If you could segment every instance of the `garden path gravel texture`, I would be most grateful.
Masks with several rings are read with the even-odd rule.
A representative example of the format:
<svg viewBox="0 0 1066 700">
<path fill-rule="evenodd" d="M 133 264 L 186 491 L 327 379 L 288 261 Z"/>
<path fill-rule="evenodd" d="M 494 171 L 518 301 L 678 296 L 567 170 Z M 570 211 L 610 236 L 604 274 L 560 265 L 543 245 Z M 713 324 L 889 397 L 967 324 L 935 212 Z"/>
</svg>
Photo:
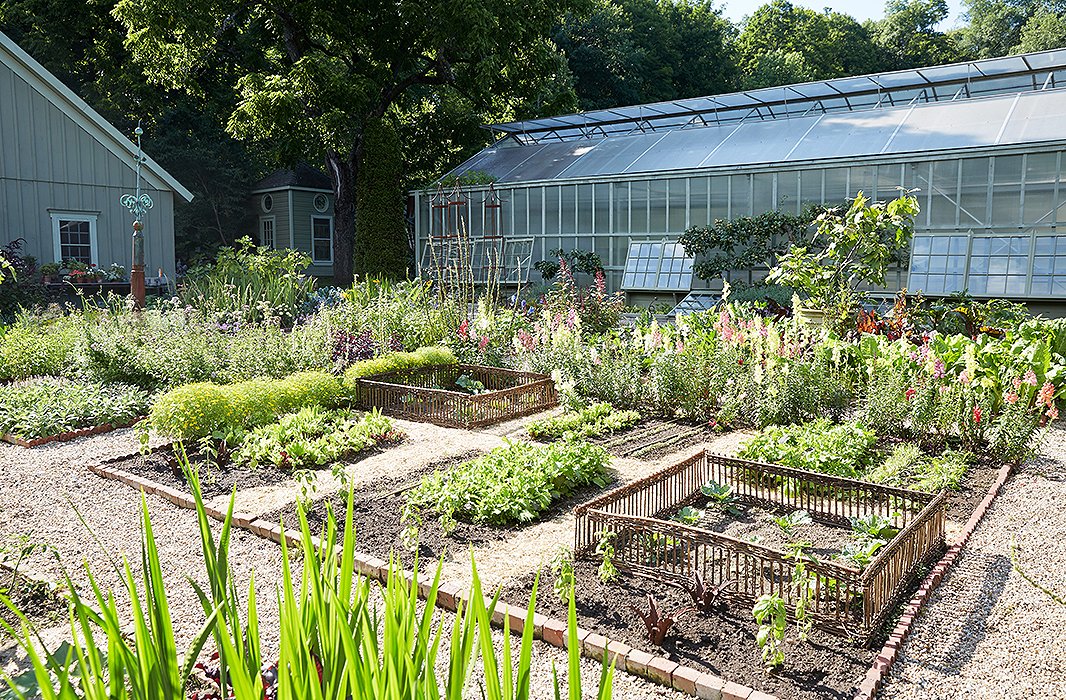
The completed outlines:
<svg viewBox="0 0 1066 700">
<path fill-rule="evenodd" d="M 1018 469 L 1009 480 L 918 618 L 879 696 L 880 700 L 915 700 L 921 698 L 973 700 L 978 698 L 1066 700 L 1066 608 L 1029 584 L 1011 565 L 1011 541 L 1016 542 L 1018 563 L 1035 581 L 1066 599 L 1066 429 L 1061 426 L 1051 429 L 1040 457 Z"/>
<path fill-rule="evenodd" d="M 117 572 L 112 568 L 108 558 L 126 556 L 135 560 L 139 554 L 141 495 L 123 483 L 97 477 L 85 465 L 137 451 L 136 433 L 131 428 L 67 443 L 58 443 L 31 450 L 0 444 L 0 541 L 22 534 L 53 547 L 54 554 L 36 554 L 23 564 L 38 577 L 60 579 L 66 569 L 79 589 L 88 588 L 83 563 L 88 562 L 101 586 L 113 590 L 120 610 L 128 610 L 129 601 Z M 195 513 L 153 496 L 146 497 L 161 556 L 179 648 L 186 646 L 203 623 L 203 614 L 187 577 L 205 582 Z M 281 582 L 281 550 L 277 545 L 241 530 L 234 530 L 229 558 L 240 579 L 254 574 L 260 594 L 257 602 L 265 655 L 276 654 L 278 621 L 275 597 L 269 593 Z M 539 642 L 533 646 L 533 697 L 551 697 L 552 664 L 566 678 L 566 652 Z M 686 696 L 623 672 L 614 678 L 615 697 L 639 700 L 657 698 L 677 700 Z M 0 667 L 10 672 L 19 668 L 23 660 L 10 643 L 0 647 Z M 598 681 L 601 665 L 584 658 L 581 663 L 587 698 Z M 45 631 L 44 637 L 51 646 L 66 638 L 65 624 Z M 449 631 L 453 615 L 439 610 L 435 613 Z M 433 459 L 439 447 L 426 442 L 425 462 Z M 92 534 L 79 520 L 75 507 L 92 529 Z M 495 631 L 496 646 L 500 649 L 503 632 Z M 471 690 L 470 697 L 480 697 L 479 691 Z M 520 640 L 512 641 L 515 655 Z M 500 438 L 488 433 L 485 441 Z"/>
</svg>

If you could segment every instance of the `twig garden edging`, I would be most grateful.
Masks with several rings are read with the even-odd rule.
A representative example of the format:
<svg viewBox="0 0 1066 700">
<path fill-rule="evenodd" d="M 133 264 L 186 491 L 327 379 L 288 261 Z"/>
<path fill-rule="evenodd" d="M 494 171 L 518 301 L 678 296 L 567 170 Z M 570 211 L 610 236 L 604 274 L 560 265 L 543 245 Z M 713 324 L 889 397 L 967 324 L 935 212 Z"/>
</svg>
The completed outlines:
<svg viewBox="0 0 1066 700">
<path fill-rule="evenodd" d="M 643 651 L 579 627 L 577 631 L 582 656 L 601 662 L 606 657 L 620 670 L 643 677 L 691 696 L 711 700 L 777 700 L 773 696 Z M 115 462 L 128 459 L 128 455 L 89 465 L 90 471 L 104 478 L 116 480 L 149 494 L 158 496 L 182 508 L 195 509 L 196 504 L 192 494 L 170 487 L 111 466 Z M 233 512 L 232 525 L 280 544 L 283 537 L 289 545 L 297 546 L 300 542 L 300 531 L 285 530 L 280 524 L 258 518 L 249 513 Z M 534 612 L 534 636 L 553 646 L 566 649 L 567 622 Z M 494 609 L 492 622 L 502 628 L 506 624 L 512 632 L 520 634 L 525 624 L 528 610 L 526 606 L 512 606 L 500 600 Z M 436 603 L 442 609 L 455 613 L 461 604 L 469 599 L 468 588 L 442 580 L 438 587 Z M 388 562 L 370 555 L 355 553 L 355 568 L 358 574 L 383 582 L 387 580 L 390 566 Z M 226 516 L 226 511 L 204 504 L 204 510 L 209 517 L 222 522 Z M 424 600 L 431 589 L 431 581 L 418 581 L 418 594 Z M 414 573 L 405 570 L 401 573 L 410 584 L 415 581 Z M 321 546 L 320 537 L 312 536 L 314 546 Z M 486 600 L 490 604 L 493 598 L 487 595 Z"/>
<path fill-rule="evenodd" d="M 918 589 L 908 603 L 903 606 L 901 617 L 868 671 L 853 700 L 873 700 L 898 657 L 900 649 L 910 632 L 916 618 L 946 574 L 996 498 L 1002 487 L 1013 471 L 1012 465 L 1008 464 L 1000 468 L 996 480 L 971 515 L 965 526 L 948 547 L 944 555 L 932 568 L 920 584 Z"/>
<path fill-rule="evenodd" d="M 96 435 L 116 430 L 130 427 L 143 420 L 143 416 L 124 423 L 117 424 L 107 423 L 90 427 L 27 440 L 8 433 L 0 434 L 0 440 L 20 447 L 31 448 L 54 442 L 65 442 L 88 436 Z"/>
</svg>

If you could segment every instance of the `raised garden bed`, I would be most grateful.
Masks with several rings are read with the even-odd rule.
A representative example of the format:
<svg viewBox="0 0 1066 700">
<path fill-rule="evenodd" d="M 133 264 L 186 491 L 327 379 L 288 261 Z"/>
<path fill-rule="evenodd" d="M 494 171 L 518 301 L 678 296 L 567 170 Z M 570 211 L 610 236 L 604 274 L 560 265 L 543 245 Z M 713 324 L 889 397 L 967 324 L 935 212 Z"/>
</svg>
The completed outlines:
<svg viewBox="0 0 1066 700">
<path fill-rule="evenodd" d="M 359 400 L 362 406 L 379 408 L 384 414 L 420 422 L 428 422 L 446 427 L 469 428 L 488 425 L 544 410 L 558 403 L 554 383 L 549 376 L 486 366 L 460 365 L 439 365 L 393 371 L 357 379 Z M 466 387 L 481 385 L 475 394 L 456 383 L 463 376 Z"/>
<path fill-rule="evenodd" d="M 683 461 L 584 504 L 575 509 L 575 555 L 587 554 L 594 550 L 603 529 L 615 535 L 615 565 L 621 570 L 677 584 L 689 581 L 697 570 L 711 586 L 736 581 L 724 594 L 730 599 L 749 604 L 765 593 L 777 593 L 794 612 L 796 593 L 792 580 L 793 563 L 784 552 L 698 526 L 665 519 L 702 499 L 701 488 L 710 482 L 732 487 L 736 502 L 782 512 L 806 510 L 813 520 L 824 525 L 850 527 L 850 520 L 875 514 L 891 521 L 899 531 L 864 569 L 828 559 L 808 562 L 807 569 L 813 578 L 814 594 L 807 612 L 817 626 L 841 634 L 863 638 L 872 638 L 922 566 L 937 558 L 944 548 L 944 494 L 929 494 L 721 456 L 702 451 Z"/>
</svg>

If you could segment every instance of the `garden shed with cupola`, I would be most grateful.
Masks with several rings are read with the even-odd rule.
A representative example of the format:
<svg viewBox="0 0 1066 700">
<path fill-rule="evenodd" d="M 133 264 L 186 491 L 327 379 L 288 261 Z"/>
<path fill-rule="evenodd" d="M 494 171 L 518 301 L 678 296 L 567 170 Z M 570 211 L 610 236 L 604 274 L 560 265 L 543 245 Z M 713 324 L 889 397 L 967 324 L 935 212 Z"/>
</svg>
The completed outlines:
<svg viewBox="0 0 1066 700">
<path fill-rule="evenodd" d="M 498 140 L 450 172 L 442 181 L 464 183 L 465 197 L 458 207 L 474 240 L 491 229 L 508 239 L 530 241 L 533 261 L 551 258 L 553 249 L 593 251 L 602 259 L 610 288 L 626 290 L 632 298 L 678 300 L 692 290 L 713 289 L 722 283 L 693 276 L 693 261 L 676 242 L 688 228 L 776 211 L 797 214 L 808 204 L 838 205 L 861 191 L 875 199 L 894 199 L 900 187 L 915 190 L 921 206 L 908 259 L 889 276 L 886 295 L 904 287 L 938 297 L 965 290 L 979 298 L 1007 296 L 1046 310 L 1066 300 L 1066 190 L 1062 178 L 1062 153 L 1066 148 L 1066 50 L 1057 50 L 961 63 L 491 125 Z M 446 187 L 417 192 L 417 248 L 425 263 L 427 244 L 446 232 L 454 214 Z M 754 268 L 731 277 L 744 283 L 759 280 L 766 271 Z"/>
<path fill-rule="evenodd" d="M 305 163 L 300 163 L 292 168 L 280 169 L 266 176 L 252 187 L 250 205 L 255 217 L 257 238 L 260 244 L 272 249 L 290 248 L 307 254 L 312 261 L 308 273 L 321 277 L 332 277 L 333 270 L 334 197 L 329 178 L 325 173 Z"/>
</svg>

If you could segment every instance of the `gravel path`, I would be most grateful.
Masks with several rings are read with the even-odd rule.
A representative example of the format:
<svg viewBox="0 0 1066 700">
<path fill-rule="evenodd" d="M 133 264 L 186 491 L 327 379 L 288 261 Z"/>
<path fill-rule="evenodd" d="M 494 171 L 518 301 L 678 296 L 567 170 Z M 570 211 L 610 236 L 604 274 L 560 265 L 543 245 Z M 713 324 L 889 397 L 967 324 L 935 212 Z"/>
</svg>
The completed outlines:
<svg viewBox="0 0 1066 700">
<path fill-rule="evenodd" d="M 85 468 L 89 463 L 137 450 L 134 430 L 125 430 L 66 443 L 58 443 L 31 450 L 0 444 L 0 543 L 21 534 L 51 546 L 55 554 L 36 554 L 23 565 L 36 576 L 57 580 L 68 570 L 75 585 L 82 589 L 88 584 L 82 565 L 88 559 L 100 585 L 115 591 L 120 610 L 129 607 L 120 578 L 108 563 L 108 556 L 136 558 L 139 554 L 140 495 L 124 484 L 99 478 Z M 169 596 L 179 648 L 187 644 L 203 622 L 202 611 L 187 577 L 204 578 L 195 514 L 151 496 L 147 500 L 159 547 L 164 575 L 170 583 Z M 240 580 L 254 574 L 260 592 L 258 603 L 264 654 L 273 654 L 278 647 L 276 598 L 270 594 L 281 580 L 281 554 L 278 546 L 243 531 L 234 531 L 229 558 Z M 533 697 L 549 697 L 553 662 L 563 677 L 567 667 L 565 652 L 541 643 L 534 645 Z M 623 673 L 615 675 L 615 698 L 683 698 L 680 694 Z M 583 659 L 582 672 L 587 695 L 598 681 L 600 665 Z M 0 646 L 0 666 L 11 672 L 21 662 L 10 644 Z M 66 632 L 62 626 L 47 633 L 45 638 L 58 641 Z M 435 450 L 430 441 L 419 444 L 428 462 Z M 452 615 L 438 610 L 437 617 L 450 629 Z M 485 445 L 498 441 L 500 433 L 485 435 Z M 93 531 L 80 524 L 75 508 Z M 480 693 L 472 689 L 469 697 L 480 697 Z M 498 647 L 503 633 L 495 632 Z"/>
<path fill-rule="evenodd" d="M 883 700 L 911 700 L 921 698 L 975 700 L 983 698 L 1064 700 L 1066 694 L 1066 609 L 1024 580 L 1011 566 L 1011 540 L 1016 541 L 1018 562 L 1031 577 L 1061 597 L 1066 597 L 1066 429 L 1059 427 L 1051 430 L 1041 456 L 1014 473 L 918 619 L 879 697 Z"/>
</svg>

